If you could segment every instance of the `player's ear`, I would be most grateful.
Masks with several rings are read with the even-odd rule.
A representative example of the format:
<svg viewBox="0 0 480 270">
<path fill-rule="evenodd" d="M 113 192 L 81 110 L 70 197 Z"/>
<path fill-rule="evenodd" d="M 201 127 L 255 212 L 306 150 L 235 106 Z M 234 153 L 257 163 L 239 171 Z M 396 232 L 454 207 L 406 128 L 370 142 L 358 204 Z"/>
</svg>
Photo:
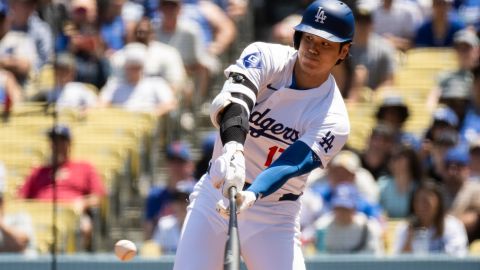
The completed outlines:
<svg viewBox="0 0 480 270">
<path fill-rule="evenodd" d="M 351 43 L 346 43 L 348 44 L 343 44 L 343 45 L 340 51 L 340 59 L 343 60 L 348 56 L 351 45 Z"/>
</svg>

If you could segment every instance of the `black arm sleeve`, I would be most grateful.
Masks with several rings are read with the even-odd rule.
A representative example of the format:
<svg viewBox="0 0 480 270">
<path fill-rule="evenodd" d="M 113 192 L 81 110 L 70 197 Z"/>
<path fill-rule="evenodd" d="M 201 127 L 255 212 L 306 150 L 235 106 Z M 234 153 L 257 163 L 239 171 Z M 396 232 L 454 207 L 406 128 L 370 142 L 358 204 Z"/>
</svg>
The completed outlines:
<svg viewBox="0 0 480 270">
<path fill-rule="evenodd" d="M 249 127 L 248 122 L 249 115 L 245 108 L 241 104 L 232 103 L 225 108 L 221 116 L 220 125 L 220 134 L 223 146 L 230 141 L 235 141 L 240 143 L 243 145 L 246 139 L 247 132 Z"/>
</svg>

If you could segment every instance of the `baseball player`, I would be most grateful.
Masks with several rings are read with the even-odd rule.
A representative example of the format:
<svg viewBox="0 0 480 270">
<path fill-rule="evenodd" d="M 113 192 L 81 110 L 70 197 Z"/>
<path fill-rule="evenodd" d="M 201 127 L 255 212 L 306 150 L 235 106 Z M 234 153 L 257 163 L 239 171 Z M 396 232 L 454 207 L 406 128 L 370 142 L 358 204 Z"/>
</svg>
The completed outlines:
<svg viewBox="0 0 480 270">
<path fill-rule="evenodd" d="M 215 270 L 222 269 L 225 243 L 227 238 L 228 220 L 227 198 L 229 187 L 237 187 L 238 222 L 241 251 L 242 256 L 249 270 L 292 270 L 305 269 L 299 238 L 300 231 L 299 224 L 300 203 L 298 199 L 302 194 L 309 172 L 317 167 L 325 167 L 329 161 L 345 144 L 350 130 L 346 107 L 330 70 L 348 56 L 354 32 L 354 18 L 351 10 L 342 2 L 335 0 L 317 0 L 305 9 L 301 23 L 295 27 L 294 48 L 281 45 L 256 42 L 248 46 L 237 61 L 225 70 L 227 78 L 222 90 L 212 102 L 210 114 L 212 122 L 219 130 L 209 171 L 197 183 L 190 197 L 190 202 L 175 260 L 174 270 L 202 269 Z"/>
</svg>

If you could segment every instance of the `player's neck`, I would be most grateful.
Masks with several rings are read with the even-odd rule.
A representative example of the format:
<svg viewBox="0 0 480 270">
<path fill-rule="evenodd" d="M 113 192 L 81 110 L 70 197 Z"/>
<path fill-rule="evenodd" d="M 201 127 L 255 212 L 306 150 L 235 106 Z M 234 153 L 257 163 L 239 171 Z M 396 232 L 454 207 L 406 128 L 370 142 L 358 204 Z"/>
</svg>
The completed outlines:
<svg viewBox="0 0 480 270">
<path fill-rule="evenodd" d="M 314 70 L 303 70 L 301 66 L 297 61 L 294 68 L 293 75 L 293 76 L 295 80 L 295 88 L 298 89 L 310 89 L 318 87 L 324 83 L 328 78 L 329 74 L 328 73 L 324 74 L 315 73 Z"/>
</svg>

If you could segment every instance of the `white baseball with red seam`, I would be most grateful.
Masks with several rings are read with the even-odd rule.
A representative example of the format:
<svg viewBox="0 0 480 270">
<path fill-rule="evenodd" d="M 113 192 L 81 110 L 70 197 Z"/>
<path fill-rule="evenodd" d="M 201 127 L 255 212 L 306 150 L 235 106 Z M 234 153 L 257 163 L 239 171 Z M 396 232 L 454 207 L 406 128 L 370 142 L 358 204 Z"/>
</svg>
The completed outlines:
<svg viewBox="0 0 480 270">
<path fill-rule="evenodd" d="M 114 249 L 115 253 L 116 256 L 122 261 L 128 261 L 134 258 L 137 253 L 137 249 L 135 244 L 132 241 L 128 240 L 119 240 L 115 245 Z"/>
</svg>

